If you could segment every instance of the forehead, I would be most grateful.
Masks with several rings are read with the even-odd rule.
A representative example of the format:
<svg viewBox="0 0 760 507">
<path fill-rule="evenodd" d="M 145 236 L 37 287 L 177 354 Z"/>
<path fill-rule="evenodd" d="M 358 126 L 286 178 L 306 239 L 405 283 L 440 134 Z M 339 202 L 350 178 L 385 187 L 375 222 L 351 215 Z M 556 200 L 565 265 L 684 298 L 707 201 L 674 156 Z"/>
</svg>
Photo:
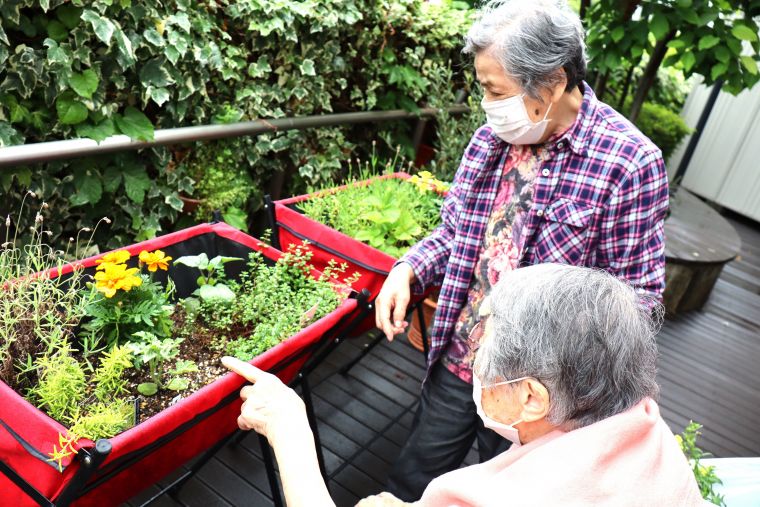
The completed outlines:
<svg viewBox="0 0 760 507">
<path fill-rule="evenodd" d="M 487 51 L 482 51 L 475 55 L 474 63 L 477 79 L 485 86 L 492 85 L 507 88 L 511 90 L 519 90 L 519 86 L 517 82 L 506 74 L 500 62 Z"/>
</svg>

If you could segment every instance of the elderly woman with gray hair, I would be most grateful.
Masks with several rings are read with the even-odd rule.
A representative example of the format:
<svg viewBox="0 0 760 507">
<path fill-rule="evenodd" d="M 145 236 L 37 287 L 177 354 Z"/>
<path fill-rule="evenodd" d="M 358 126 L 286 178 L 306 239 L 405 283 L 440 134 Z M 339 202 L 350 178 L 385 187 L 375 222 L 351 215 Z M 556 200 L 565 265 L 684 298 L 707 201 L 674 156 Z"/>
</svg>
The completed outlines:
<svg viewBox="0 0 760 507">
<path fill-rule="evenodd" d="M 619 113 L 597 99 L 584 78 L 586 71 L 584 32 L 579 18 L 562 0 L 512 0 L 487 3 L 466 36 L 464 52 L 474 56 L 475 71 L 484 93 L 482 104 L 488 122 L 473 135 L 441 210 L 442 225 L 412 248 L 394 266 L 376 300 L 376 322 L 390 340 L 403 330 L 411 290 L 420 295 L 430 287 L 441 286 L 432 332 L 427 374 L 412 431 L 389 477 L 388 489 L 402 499 L 417 500 L 431 479 L 458 467 L 476 438 L 481 462 L 503 450 L 509 442 L 482 427 L 472 401 L 473 363 L 492 288 L 506 273 L 526 266 L 550 262 L 600 268 L 628 281 L 646 302 L 659 299 L 664 287 L 664 243 L 663 224 L 668 202 L 667 177 L 660 150 Z"/>
<path fill-rule="evenodd" d="M 493 289 L 490 315 L 485 319 L 482 343 L 476 356 L 471 397 L 484 426 L 514 443 L 511 449 L 486 462 L 444 474 L 430 483 L 415 506 L 559 506 L 590 505 L 635 506 L 668 505 L 690 506 L 703 504 L 693 473 L 657 407 L 655 325 L 631 286 L 600 270 L 557 264 L 543 264 L 505 273 Z M 334 505 L 320 477 L 310 430 L 300 399 L 274 377 L 237 360 L 224 359 L 226 365 L 257 383 L 240 393 L 245 400 L 238 423 L 242 429 L 255 429 L 267 436 L 276 453 L 289 507 Z M 408 505 L 388 492 L 360 501 L 362 507 Z"/>
</svg>

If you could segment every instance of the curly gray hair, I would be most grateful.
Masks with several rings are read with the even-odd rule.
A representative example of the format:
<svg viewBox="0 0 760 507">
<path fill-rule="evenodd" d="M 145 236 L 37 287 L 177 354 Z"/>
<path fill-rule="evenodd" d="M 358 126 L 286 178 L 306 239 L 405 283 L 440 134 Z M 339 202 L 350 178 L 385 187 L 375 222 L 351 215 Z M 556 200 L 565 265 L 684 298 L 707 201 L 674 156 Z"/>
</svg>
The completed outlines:
<svg viewBox="0 0 760 507">
<path fill-rule="evenodd" d="M 463 53 L 474 55 L 486 50 L 500 62 L 507 75 L 516 80 L 526 94 L 537 100 L 542 100 L 539 90 L 552 89 L 564 78 L 558 69 L 564 69 L 567 80 L 566 91 L 572 90 L 585 78 L 587 67 L 585 33 L 578 15 L 570 9 L 563 0 L 495 0 L 487 3 L 481 10 L 477 19 L 467 33 Z"/>
<path fill-rule="evenodd" d="M 645 397 L 657 397 L 659 390 L 655 379 L 657 351 L 655 337 L 662 312 L 657 304 L 654 319 L 632 287 L 604 271 L 559 264 L 541 264 L 516 270 L 503 275 L 491 294 L 491 332 L 484 340 L 477 354 L 474 370 L 484 384 L 523 377 L 533 377 L 543 383 L 550 395 L 549 422 L 571 429 L 588 425 L 631 408 Z"/>
</svg>

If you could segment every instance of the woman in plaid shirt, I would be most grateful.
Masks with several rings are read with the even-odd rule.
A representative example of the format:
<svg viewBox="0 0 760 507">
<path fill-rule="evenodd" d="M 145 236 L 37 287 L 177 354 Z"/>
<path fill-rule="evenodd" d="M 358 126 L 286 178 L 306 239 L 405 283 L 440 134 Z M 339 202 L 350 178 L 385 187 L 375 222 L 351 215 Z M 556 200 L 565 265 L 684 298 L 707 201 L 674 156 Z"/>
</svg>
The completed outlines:
<svg viewBox="0 0 760 507">
<path fill-rule="evenodd" d="M 668 203 L 667 177 L 660 150 L 619 113 L 597 99 L 584 79 L 586 71 L 584 33 L 579 17 L 561 0 L 513 0 L 488 3 L 466 36 L 464 52 L 474 55 L 476 74 L 484 91 L 483 107 L 488 121 L 471 138 L 441 212 L 442 224 L 396 263 L 376 300 L 376 325 L 391 339 L 406 328 L 404 320 L 411 291 L 418 295 L 431 286 L 441 286 L 428 359 L 428 373 L 411 433 L 390 476 L 389 490 L 404 501 L 417 500 L 431 479 L 458 467 L 477 436 L 481 462 L 507 448 L 508 442 L 481 425 L 472 397 L 472 362 L 479 343 L 481 315 L 489 314 L 489 293 L 503 272 L 533 264 L 555 262 L 605 269 L 634 285 L 644 304 L 660 298 L 664 287 L 664 218 Z"/>
</svg>

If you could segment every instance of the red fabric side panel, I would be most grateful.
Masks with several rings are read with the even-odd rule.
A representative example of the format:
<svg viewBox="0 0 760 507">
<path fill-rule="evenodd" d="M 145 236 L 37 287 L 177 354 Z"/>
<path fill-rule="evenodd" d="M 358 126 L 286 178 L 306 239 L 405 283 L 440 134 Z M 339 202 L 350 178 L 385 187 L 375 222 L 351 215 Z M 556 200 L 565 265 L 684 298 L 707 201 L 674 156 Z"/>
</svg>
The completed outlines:
<svg viewBox="0 0 760 507">
<path fill-rule="evenodd" d="M 365 186 L 376 180 L 389 179 L 406 179 L 410 178 L 410 174 L 403 172 L 397 172 L 391 174 L 383 175 L 356 182 L 351 183 L 324 190 L 319 191 L 309 194 L 305 194 L 281 200 L 275 202 L 285 205 L 289 205 L 295 203 L 328 193 L 334 193 L 352 186 Z"/>
</svg>

